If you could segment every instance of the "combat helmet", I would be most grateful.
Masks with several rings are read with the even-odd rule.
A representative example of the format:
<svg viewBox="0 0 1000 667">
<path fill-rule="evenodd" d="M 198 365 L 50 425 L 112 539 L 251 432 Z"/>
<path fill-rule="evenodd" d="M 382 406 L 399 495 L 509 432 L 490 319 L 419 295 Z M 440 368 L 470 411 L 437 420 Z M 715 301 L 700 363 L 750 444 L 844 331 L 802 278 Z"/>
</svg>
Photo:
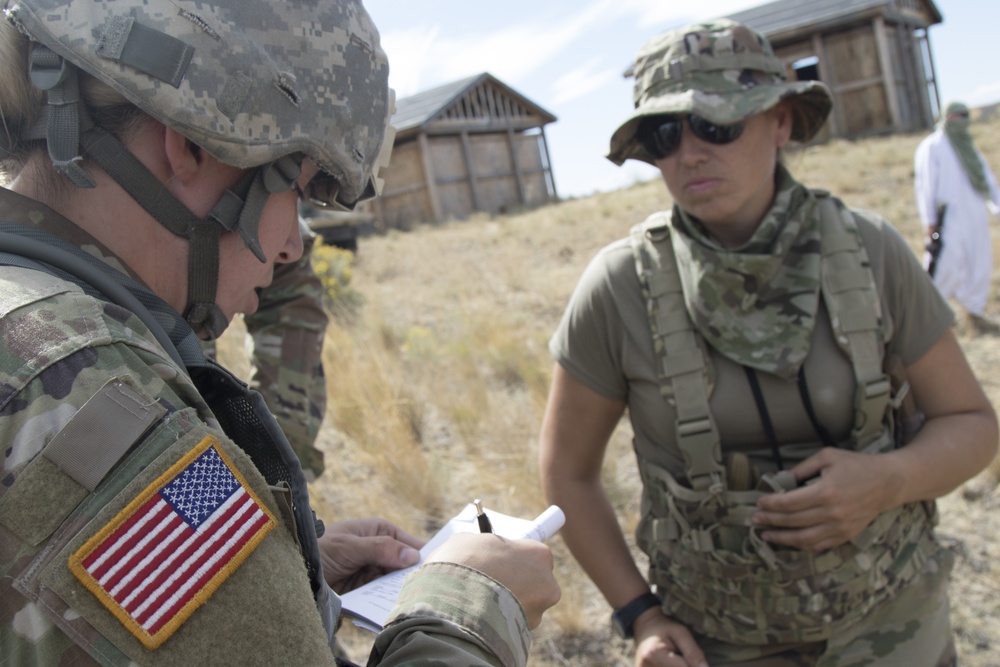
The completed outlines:
<svg viewBox="0 0 1000 667">
<path fill-rule="evenodd" d="M 44 139 L 55 167 L 81 188 L 94 185 L 80 165 L 81 156 L 91 158 L 168 230 L 191 241 L 188 305 L 184 314 L 195 330 L 214 338 L 226 327 L 226 318 L 214 303 L 218 277 L 218 236 L 224 231 L 238 231 L 249 249 L 263 262 L 257 228 L 268 195 L 292 188 L 306 156 L 321 168 L 305 194 L 311 203 L 349 209 L 378 193 L 378 168 L 386 163 L 392 139 L 388 123 L 392 108 L 387 59 L 380 46 L 378 32 L 359 0 L 145 0 L 133 2 L 74 2 L 70 0 L 10 0 L 5 10 L 8 19 L 33 42 L 28 69 L 31 83 L 46 92 L 47 103 L 41 118 L 30 128 L 21 128 L 22 139 Z M 148 115 L 174 129 L 224 163 L 249 170 L 240 183 L 229 191 L 205 220 L 195 216 L 134 158 L 117 139 L 95 124 L 79 99 L 76 67 L 108 85 Z"/>
<path fill-rule="evenodd" d="M 635 136 L 643 117 L 659 115 L 694 114 L 718 124 L 733 124 L 769 109 L 786 99 L 799 112 L 793 115 L 792 139 L 803 143 L 815 136 L 832 109 L 833 95 L 821 81 L 788 81 L 785 65 L 762 34 L 746 25 L 727 19 L 717 19 L 672 30 L 650 39 L 640 50 L 630 71 L 635 80 L 633 95 L 635 112 L 613 132 L 607 158 L 619 165 L 629 158 L 654 164 L 654 160 Z"/>
</svg>

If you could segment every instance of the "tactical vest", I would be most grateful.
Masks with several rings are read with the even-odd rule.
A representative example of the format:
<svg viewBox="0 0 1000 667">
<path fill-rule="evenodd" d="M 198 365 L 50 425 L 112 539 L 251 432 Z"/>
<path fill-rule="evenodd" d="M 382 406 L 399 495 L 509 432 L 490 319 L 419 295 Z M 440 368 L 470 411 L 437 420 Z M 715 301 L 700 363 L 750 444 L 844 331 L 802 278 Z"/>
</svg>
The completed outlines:
<svg viewBox="0 0 1000 667">
<path fill-rule="evenodd" d="M 318 540 L 324 528 L 310 507 L 307 484 L 298 459 L 260 394 L 252 389 L 226 369 L 204 356 L 189 326 L 173 311 L 166 312 L 159 299 L 145 288 L 62 240 L 39 231 L 7 223 L 0 223 L 0 265 L 16 266 L 45 272 L 75 283 L 92 296 L 120 305 L 139 317 L 174 361 L 186 371 L 225 432 L 251 459 L 270 487 L 277 503 L 288 522 L 301 551 L 315 599 L 331 648 L 335 646 L 335 632 L 340 612 L 340 600 L 323 579 Z M 81 452 L 78 459 L 85 462 L 92 457 Z"/>
<path fill-rule="evenodd" d="M 718 430 L 708 404 L 713 382 L 707 347 L 689 319 L 671 243 L 670 214 L 658 213 L 633 228 L 630 235 L 637 271 L 647 306 L 662 397 L 676 408 L 676 437 L 685 465 L 685 482 L 637 452 L 645 491 L 651 506 L 638 531 L 638 543 L 650 559 L 650 579 L 662 596 L 664 613 L 715 638 L 738 644 L 800 643 L 825 640 L 852 625 L 918 575 L 936 547 L 932 535 L 933 518 L 922 503 L 910 504 L 879 515 L 860 535 L 844 545 L 816 554 L 767 544 L 749 520 L 762 493 L 795 489 L 795 477 L 788 471 L 765 475 L 753 490 L 734 490 L 727 477 Z M 822 239 L 821 292 L 838 346 L 849 357 L 856 381 L 854 426 L 850 438 L 850 448 L 872 454 L 889 451 L 896 445 L 894 415 L 908 388 L 904 385 L 895 391 L 884 368 L 884 337 L 880 298 L 854 215 L 840 201 L 817 190 L 816 197 Z"/>
</svg>

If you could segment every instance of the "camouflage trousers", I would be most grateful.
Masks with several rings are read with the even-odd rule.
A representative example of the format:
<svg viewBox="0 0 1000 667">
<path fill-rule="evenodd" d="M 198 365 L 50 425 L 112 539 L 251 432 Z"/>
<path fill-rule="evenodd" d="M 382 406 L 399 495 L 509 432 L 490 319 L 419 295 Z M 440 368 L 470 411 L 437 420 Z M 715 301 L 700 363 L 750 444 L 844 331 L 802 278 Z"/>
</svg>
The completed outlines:
<svg viewBox="0 0 1000 667">
<path fill-rule="evenodd" d="M 958 663 L 949 620 L 948 583 L 954 559 L 952 552 L 941 549 L 928 561 L 923 574 L 889 602 L 873 610 L 848 632 L 824 642 L 791 645 L 737 646 L 694 633 L 711 667 L 900 667 L 950 667 Z"/>
</svg>

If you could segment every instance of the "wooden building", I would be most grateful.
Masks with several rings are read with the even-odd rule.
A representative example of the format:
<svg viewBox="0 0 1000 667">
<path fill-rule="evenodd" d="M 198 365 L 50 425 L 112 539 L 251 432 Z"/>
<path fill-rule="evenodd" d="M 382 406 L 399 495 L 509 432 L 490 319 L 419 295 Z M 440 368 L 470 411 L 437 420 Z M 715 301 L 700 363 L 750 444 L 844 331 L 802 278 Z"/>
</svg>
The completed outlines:
<svg viewBox="0 0 1000 667">
<path fill-rule="evenodd" d="M 917 131 L 932 127 L 941 106 L 927 31 L 930 26 L 942 22 L 942 16 L 932 0 L 778 0 L 728 16 L 763 33 L 771 43 L 776 53 L 788 66 L 791 79 L 823 81 L 832 90 L 835 100 L 830 118 L 818 138 L 839 137 L 854 138 L 875 134 Z"/>
<path fill-rule="evenodd" d="M 391 122 L 397 131 L 389 166 L 379 173 L 385 181 L 381 196 L 372 202 L 371 212 L 379 229 L 408 228 L 418 222 L 463 219 L 475 212 L 498 213 L 537 206 L 556 198 L 556 192 L 544 126 L 556 120 L 554 116 L 486 72 L 399 100 Z"/>
</svg>

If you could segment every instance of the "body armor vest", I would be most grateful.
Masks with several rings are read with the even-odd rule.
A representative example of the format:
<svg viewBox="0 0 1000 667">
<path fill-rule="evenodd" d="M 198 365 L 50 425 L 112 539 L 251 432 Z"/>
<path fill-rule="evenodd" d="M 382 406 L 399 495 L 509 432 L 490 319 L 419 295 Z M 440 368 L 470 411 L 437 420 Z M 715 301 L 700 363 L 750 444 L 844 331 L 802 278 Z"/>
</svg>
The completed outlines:
<svg viewBox="0 0 1000 667">
<path fill-rule="evenodd" d="M 676 437 L 685 465 L 685 480 L 637 453 L 650 511 L 640 523 L 637 542 L 650 559 L 650 579 L 662 594 L 664 613 L 713 637 L 737 644 L 799 643 L 825 640 L 856 622 L 919 574 L 934 548 L 931 514 L 923 504 L 910 504 L 882 514 L 851 542 L 818 554 L 766 544 L 750 521 L 760 494 L 795 489 L 795 477 L 787 471 L 763 475 L 756 489 L 735 488 L 723 459 L 719 432 L 708 404 L 713 382 L 707 347 L 688 316 L 670 236 L 670 215 L 659 212 L 632 229 L 630 236 L 638 274 L 648 310 L 661 393 L 676 410 Z M 854 215 L 836 199 L 815 191 L 822 238 L 821 291 L 837 343 L 852 364 L 856 383 L 854 402 L 855 417 L 848 447 L 873 455 L 896 447 L 895 413 L 909 388 L 905 384 L 895 391 L 884 368 L 884 338 L 880 298 Z"/>
</svg>

